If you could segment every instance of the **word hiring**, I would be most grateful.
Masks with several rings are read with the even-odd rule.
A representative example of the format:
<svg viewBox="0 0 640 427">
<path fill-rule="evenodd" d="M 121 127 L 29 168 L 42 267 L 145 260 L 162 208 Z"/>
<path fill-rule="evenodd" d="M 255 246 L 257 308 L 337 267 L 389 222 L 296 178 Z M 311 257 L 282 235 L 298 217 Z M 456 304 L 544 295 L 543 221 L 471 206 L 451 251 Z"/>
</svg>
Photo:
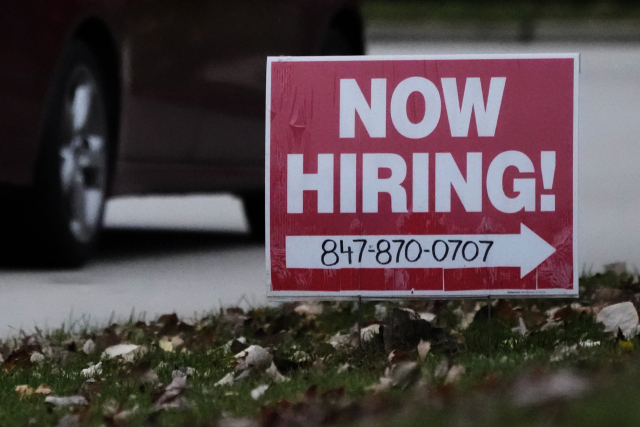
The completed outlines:
<svg viewBox="0 0 640 427">
<path fill-rule="evenodd" d="M 483 186 L 484 181 L 488 199 L 496 209 L 505 213 L 514 213 L 522 211 L 536 211 L 536 178 L 513 178 L 511 185 L 515 197 L 508 196 L 503 185 L 505 171 L 513 166 L 520 173 L 534 173 L 535 169 L 533 161 L 525 154 L 519 151 L 504 151 L 493 158 L 483 179 L 482 152 L 467 152 L 465 175 L 460 171 L 451 153 L 435 153 L 435 212 L 451 212 L 452 188 L 456 193 L 466 212 L 482 212 Z M 363 153 L 362 158 L 362 213 L 377 213 L 379 209 L 379 195 L 384 192 L 390 196 L 391 212 L 408 213 L 407 191 L 403 185 L 407 177 L 407 163 L 402 156 L 392 153 Z M 303 213 L 303 192 L 317 192 L 317 213 L 334 213 L 334 154 L 317 154 L 317 173 L 303 173 L 303 154 L 287 154 L 287 214 Z M 412 177 L 411 212 L 429 212 L 429 153 L 412 153 Z M 356 213 L 356 167 L 357 155 L 350 153 L 339 154 L 339 213 Z M 556 161 L 556 151 L 542 151 L 539 157 L 544 190 L 552 190 Z M 555 211 L 555 194 L 541 194 L 539 211 Z M 380 178 L 380 169 L 386 170 L 386 177 Z"/>
</svg>

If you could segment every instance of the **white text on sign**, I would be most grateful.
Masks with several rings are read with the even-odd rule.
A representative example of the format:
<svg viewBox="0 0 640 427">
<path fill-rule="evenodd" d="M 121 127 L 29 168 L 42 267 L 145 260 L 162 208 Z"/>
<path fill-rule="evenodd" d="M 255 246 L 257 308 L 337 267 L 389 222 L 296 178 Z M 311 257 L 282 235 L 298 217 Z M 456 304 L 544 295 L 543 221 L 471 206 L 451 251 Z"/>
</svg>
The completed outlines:
<svg viewBox="0 0 640 427">
<path fill-rule="evenodd" d="M 340 178 L 339 191 L 339 213 L 357 213 L 357 162 L 362 161 L 362 199 L 361 208 L 363 213 L 376 213 L 385 208 L 397 213 L 412 212 L 429 212 L 429 171 L 430 153 L 413 153 L 411 164 L 412 193 L 410 199 L 403 184 L 407 179 L 408 171 L 407 162 L 402 156 L 392 153 L 364 153 L 359 160 L 356 154 L 344 153 L 337 156 L 330 154 L 318 154 L 317 159 L 317 173 L 304 173 L 304 154 L 287 154 L 287 214 L 303 213 L 303 196 L 305 192 L 317 192 L 317 213 L 334 213 L 334 157 L 338 157 Z M 492 206 L 503 213 L 530 212 L 555 212 L 555 194 L 541 194 L 537 204 L 536 179 L 532 177 L 514 178 L 509 185 L 516 196 L 509 197 L 503 185 L 505 171 L 513 166 L 519 173 L 530 174 L 536 171 L 533 159 L 519 151 L 505 151 L 493 158 L 486 173 L 486 182 L 483 182 L 482 153 L 472 152 L 466 154 L 466 173 L 461 171 L 451 153 L 435 153 L 435 212 L 451 212 L 452 190 L 456 192 L 465 212 L 482 212 L 483 189 L 485 189 Z M 556 151 L 542 151 L 536 161 L 539 165 L 545 191 L 551 189 L 555 172 L 556 160 Z M 390 196 L 390 207 L 382 207 L 378 196 L 384 193 Z M 387 170 L 389 176 L 380 179 L 380 169 Z"/>
<path fill-rule="evenodd" d="M 456 137 L 466 137 L 468 134 L 472 111 L 474 111 L 478 136 L 485 137 L 494 137 L 506 82 L 506 77 L 491 77 L 486 105 L 483 96 L 480 77 L 467 78 L 461 104 L 460 103 L 456 78 L 441 78 L 441 85 L 445 103 L 451 136 Z M 404 137 L 414 139 L 425 138 L 433 132 L 440 120 L 442 103 L 439 90 L 434 83 L 423 77 L 410 77 L 400 82 L 394 90 L 390 102 L 390 114 L 394 127 Z M 371 79 L 371 102 L 367 101 L 355 79 L 340 79 L 340 138 L 355 138 L 356 112 L 371 138 L 383 138 L 387 136 L 386 124 L 387 110 L 387 79 Z M 423 97 L 425 105 L 425 114 L 419 122 L 413 123 L 407 115 L 407 104 L 409 96 L 414 93 L 418 93 Z"/>
</svg>

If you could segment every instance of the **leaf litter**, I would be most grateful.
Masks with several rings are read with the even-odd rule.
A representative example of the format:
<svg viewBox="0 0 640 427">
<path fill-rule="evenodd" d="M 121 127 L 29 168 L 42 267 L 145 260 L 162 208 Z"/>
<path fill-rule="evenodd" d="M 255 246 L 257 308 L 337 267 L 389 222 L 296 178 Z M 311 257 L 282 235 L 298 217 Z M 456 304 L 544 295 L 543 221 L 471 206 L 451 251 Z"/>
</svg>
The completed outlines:
<svg viewBox="0 0 640 427">
<path fill-rule="evenodd" d="M 445 406 L 467 410 L 467 399 L 485 399 L 481 407 L 489 408 L 493 398 L 498 406 L 515 407 L 549 405 L 559 400 L 577 399 L 594 392 L 608 367 L 635 359 L 640 288 L 635 277 L 598 275 L 582 279 L 579 300 L 492 300 L 491 319 L 486 301 L 420 301 L 365 303 L 358 309 L 351 302 L 299 303 L 247 310 L 232 308 L 188 321 L 170 313 L 150 322 L 139 321 L 112 325 L 100 330 L 37 332 L 0 343 L 5 382 L 13 391 L 5 405 L 24 409 L 24 416 L 14 418 L 0 407 L 0 425 L 26 425 L 34 418 L 37 425 L 175 425 L 175 420 L 193 420 L 188 413 L 221 425 L 298 426 L 331 425 L 381 419 L 390 415 L 442 410 Z"/>
</svg>

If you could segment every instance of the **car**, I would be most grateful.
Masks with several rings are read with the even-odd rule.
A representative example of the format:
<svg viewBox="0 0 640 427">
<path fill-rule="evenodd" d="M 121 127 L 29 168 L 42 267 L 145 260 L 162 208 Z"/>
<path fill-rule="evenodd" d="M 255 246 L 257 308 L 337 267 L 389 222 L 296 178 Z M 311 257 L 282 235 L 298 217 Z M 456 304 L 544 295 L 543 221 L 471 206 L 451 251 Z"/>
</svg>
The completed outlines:
<svg viewBox="0 0 640 427">
<path fill-rule="evenodd" d="M 363 26 L 357 0 L 27 0 L 3 3 L 0 18 L 0 220 L 3 256 L 27 258 L 49 266 L 76 267 L 88 261 L 97 244 L 106 200 L 112 196 L 201 192 L 233 192 L 243 198 L 252 233 L 264 236 L 264 140 L 266 56 L 285 55 L 358 55 L 364 53 Z"/>
</svg>

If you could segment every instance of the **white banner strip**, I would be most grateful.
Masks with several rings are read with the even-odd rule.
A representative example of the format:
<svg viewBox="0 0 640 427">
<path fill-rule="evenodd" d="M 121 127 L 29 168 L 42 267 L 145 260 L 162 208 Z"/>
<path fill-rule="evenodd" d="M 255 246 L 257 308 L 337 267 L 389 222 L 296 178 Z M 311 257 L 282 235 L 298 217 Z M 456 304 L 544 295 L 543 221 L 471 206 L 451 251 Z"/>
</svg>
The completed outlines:
<svg viewBox="0 0 640 427">
<path fill-rule="evenodd" d="M 521 267 L 521 278 L 532 271 L 555 252 L 554 248 L 522 223 L 520 234 L 466 235 L 380 235 L 358 236 L 286 236 L 286 268 L 338 269 L 351 268 L 402 268 L 443 269 L 504 267 Z"/>
</svg>

